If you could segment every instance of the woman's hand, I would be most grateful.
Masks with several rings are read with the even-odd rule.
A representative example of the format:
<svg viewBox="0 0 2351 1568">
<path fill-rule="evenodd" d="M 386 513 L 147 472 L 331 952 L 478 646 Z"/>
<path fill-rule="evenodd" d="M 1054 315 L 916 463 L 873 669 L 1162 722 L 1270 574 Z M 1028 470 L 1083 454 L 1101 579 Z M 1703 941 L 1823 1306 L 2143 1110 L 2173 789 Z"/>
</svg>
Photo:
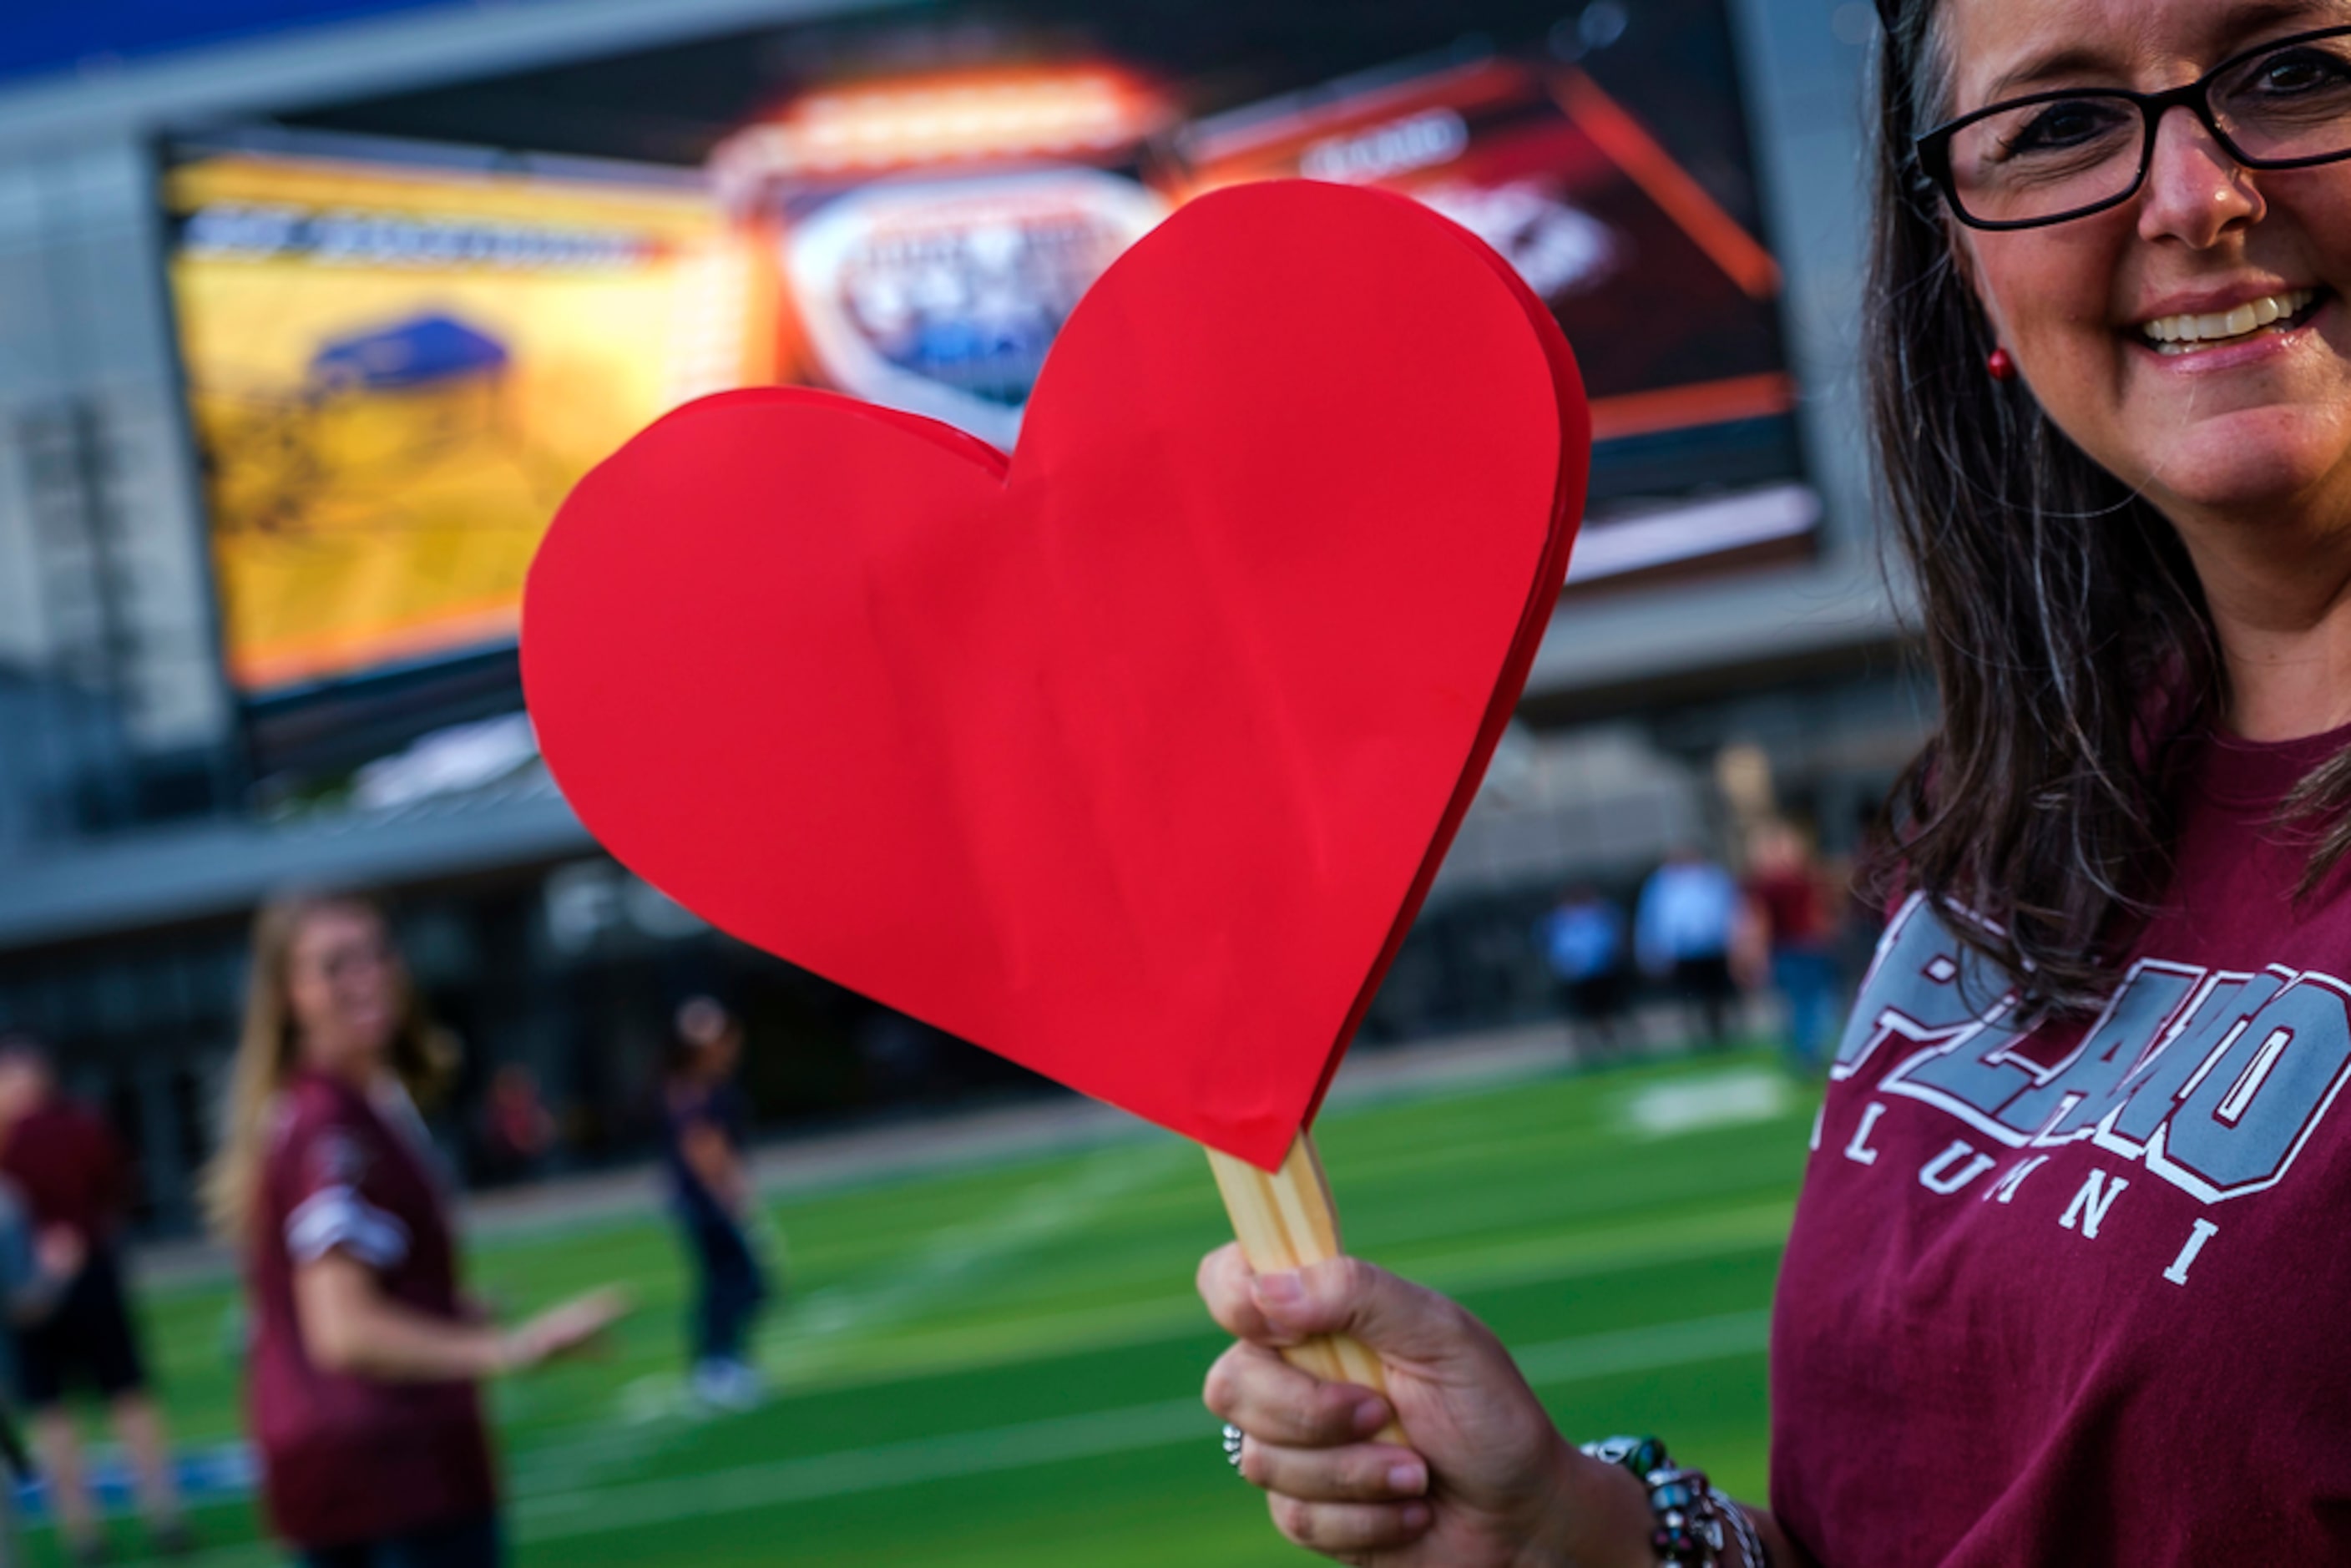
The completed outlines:
<svg viewBox="0 0 2351 1568">
<path fill-rule="evenodd" d="M 1242 1474 L 1269 1492 L 1275 1525 L 1293 1542 L 1349 1563 L 1403 1568 L 1631 1568 L 1652 1563 L 1649 1507 L 1638 1482 L 1623 1469 L 1585 1457 L 1562 1439 L 1499 1341 L 1468 1312 L 1446 1298 L 1355 1260 L 1340 1259 L 1297 1273 L 1253 1276 L 1235 1245 L 1207 1256 L 1199 1271 L 1199 1291 L 1218 1323 L 1240 1341 L 1210 1369 L 1204 1396 L 1209 1409 L 1243 1430 Z M 1348 1334 L 1381 1357 L 1388 1396 L 1317 1379 L 1280 1360 L 1279 1349 L 1319 1334 Z M 1371 1441 L 1394 1414 L 1413 1448 Z"/>
<path fill-rule="evenodd" d="M 324 1371 L 375 1380 L 402 1383 L 469 1381 L 534 1367 L 593 1347 L 613 1322 L 632 1310 L 631 1299 L 614 1288 L 595 1291 L 544 1312 L 513 1331 L 421 1311 L 387 1294 L 373 1270 L 340 1248 L 296 1268 L 293 1282 L 297 1323 L 307 1356 Z"/>
<path fill-rule="evenodd" d="M 601 1348 L 611 1326 L 633 1311 L 633 1301 L 618 1287 L 606 1287 L 565 1302 L 523 1322 L 507 1336 L 509 1370 L 528 1370 L 556 1360 L 590 1354 Z"/>
</svg>

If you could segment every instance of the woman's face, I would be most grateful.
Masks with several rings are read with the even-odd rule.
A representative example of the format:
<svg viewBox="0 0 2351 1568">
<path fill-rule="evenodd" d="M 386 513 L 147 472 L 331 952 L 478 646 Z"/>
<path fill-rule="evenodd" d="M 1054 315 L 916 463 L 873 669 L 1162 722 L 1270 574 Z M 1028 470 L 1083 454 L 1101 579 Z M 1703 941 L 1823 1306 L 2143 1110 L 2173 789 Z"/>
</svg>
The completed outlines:
<svg viewBox="0 0 2351 1568">
<path fill-rule="evenodd" d="M 385 1059 L 402 1016 L 406 978 L 382 923 L 371 911 L 357 906 L 326 905 L 308 911 L 298 924 L 288 950 L 287 975 L 287 998 L 306 1064 L 328 1071 L 372 1069 Z"/>
<path fill-rule="evenodd" d="M 2091 456 L 2187 528 L 2201 518 L 2277 518 L 2284 510 L 2351 533 L 2351 162 L 2289 172 L 2248 172 L 2236 164 L 2189 111 L 2175 110 L 2164 119 L 2146 184 L 2133 200 L 2107 212 L 2043 228 L 2004 233 L 1955 230 L 1961 257 L 1997 333 L 2045 411 Z M 1952 69 L 1954 115 L 2026 93 L 2069 87 L 2121 87 L 2148 92 L 2186 83 L 2241 50 L 2296 33 L 2351 22 L 2351 0 L 1945 0 L 1943 21 Z M 2157 348 L 2148 326 L 2185 313 L 2210 315 L 2303 289 L 2315 292 L 2315 310 L 2220 343 L 2167 354 Z"/>
</svg>

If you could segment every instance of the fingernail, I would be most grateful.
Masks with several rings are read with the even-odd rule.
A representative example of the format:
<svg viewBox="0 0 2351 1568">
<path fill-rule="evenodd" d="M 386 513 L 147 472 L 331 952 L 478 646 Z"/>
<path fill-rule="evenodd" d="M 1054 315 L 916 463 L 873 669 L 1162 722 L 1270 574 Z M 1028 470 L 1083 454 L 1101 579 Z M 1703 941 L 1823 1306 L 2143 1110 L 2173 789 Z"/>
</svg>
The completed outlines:
<svg viewBox="0 0 2351 1568">
<path fill-rule="evenodd" d="M 1404 1462 L 1393 1466 L 1387 1474 L 1390 1490 L 1397 1494 L 1416 1496 L 1426 1490 L 1426 1477 L 1424 1466 L 1416 1462 Z"/>
<path fill-rule="evenodd" d="M 1401 1521 L 1405 1530 L 1416 1531 L 1425 1529 L 1430 1521 L 1431 1511 L 1427 1505 L 1415 1502 L 1405 1506 L 1401 1511 Z"/>
<path fill-rule="evenodd" d="M 1356 1408 L 1354 1415 L 1355 1427 L 1359 1434 L 1369 1436 L 1378 1432 L 1386 1426 L 1390 1418 L 1388 1407 L 1384 1401 L 1375 1398 L 1364 1401 Z"/>
<path fill-rule="evenodd" d="M 1301 1304 L 1304 1299 L 1304 1290 L 1301 1282 L 1294 1272 L 1277 1272 L 1256 1276 L 1254 1287 L 1259 1305 L 1280 1309 L 1290 1309 Z"/>
</svg>

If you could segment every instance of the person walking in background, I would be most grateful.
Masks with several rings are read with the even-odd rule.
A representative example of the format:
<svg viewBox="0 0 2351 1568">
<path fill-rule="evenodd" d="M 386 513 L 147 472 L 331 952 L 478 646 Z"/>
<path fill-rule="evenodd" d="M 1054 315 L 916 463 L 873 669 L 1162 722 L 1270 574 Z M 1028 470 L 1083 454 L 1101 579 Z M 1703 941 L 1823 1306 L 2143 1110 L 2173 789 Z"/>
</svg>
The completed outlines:
<svg viewBox="0 0 2351 1568">
<path fill-rule="evenodd" d="M 591 1292 L 507 1331 L 484 1320 L 463 1300 L 443 1177 L 414 1103 L 447 1077 L 455 1054 L 426 1019 L 380 909 L 363 897 L 326 895 L 278 900 L 256 922 L 245 1026 L 233 1071 L 222 1145 L 207 1175 L 205 1202 L 214 1230 L 242 1256 L 253 1335 L 246 1364 L 247 1404 L 271 1521 L 310 1568 L 492 1568 L 505 1559 L 491 1451 L 476 1386 L 489 1376 L 536 1367 L 593 1343 L 626 1308 L 615 1291 Z"/>
<path fill-rule="evenodd" d="M 0 1176 L 0 1317 L 12 1347 L 16 1334 L 47 1319 L 82 1270 L 88 1255 L 80 1237 L 62 1227 L 37 1233 L 18 1187 Z M 12 1568 L 21 1561 L 16 1527 L 15 1495 L 17 1486 L 34 1482 L 38 1475 L 24 1442 L 18 1415 L 11 1401 L 0 1401 L 0 1464 L 5 1464 L 5 1479 L 0 1479 L 0 1568 Z"/>
<path fill-rule="evenodd" d="M 1667 983 L 1677 998 L 1698 1013 L 1705 1044 L 1719 1048 L 1727 1043 L 1729 1009 L 1739 991 L 1733 969 L 1733 949 L 1743 908 L 1740 890 L 1728 872 L 1690 846 L 1675 848 L 1643 886 L 1635 915 L 1635 947 L 1642 970 Z"/>
<path fill-rule="evenodd" d="M 761 1398 L 761 1380 L 745 1355 L 749 1330 L 768 1293 L 768 1282 L 747 1237 L 756 1197 L 742 1155 L 749 1122 L 747 1104 L 735 1080 L 743 1044 L 740 1022 L 716 999 L 700 995 L 682 1004 L 675 1018 L 675 1039 L 663 1087 L 664 1122 L 664 1159 L 671 1185 L 673 1206 L 697 1272 L 697 1295 L 689 1325 L 692 1393 L 705 1405 L 730 1409 L 747 1408 Z"/>
<path fill-rule="evenodd" d="M 1625 920 L 1617 905 L 1587 884 L 1571 885 L 1538 927 L 1539 945 L 1557 988 L 1562 1012 L 1589 1029 L 1597 1053 L 1614 1056 L 1621 1048 L 1628 987 Z"/>
<path fill-rule="evenodd" d="M 1786 821 L 1764 822 L 1750 839 L 1747 896 L 1760 921 L 1767 947 L 1771 982 L 1787 1009 L 1785 1051 L 1792 1068 L 1807 1074 L 1816 1071 L 1835 1025 L 1839 997 L 1838 967 L 1827 904 L 1825 875 L 1803 836 Z"/>
<path fill-rule="evenodd" d="M 125 1291 L 119 1243 L 132 1188 L 128 1154 L 101 1118 L 58 1092 L 53 1065 L 39 1043 L 20 1035 L 0 1044 L 0 1172 L 20 1195 L 37 1247 L 53 1262 L 75 1264 L 52 1303 L 16 1323 L 16 1390 L 26 1409 L 63 1542 L 78 1563 L 103 1561 L 104 1540 L 88 1483 L 80 1439 L 65 1397 L 76 1387 L 84 1387 L 107 1403 L 110 1425 L 130 1462 L 142 1515 L 157 1550 L 178 1554 L 191 1546 L 162 1418 L 149 1392 L 147 1371 Z"/>
</svg>

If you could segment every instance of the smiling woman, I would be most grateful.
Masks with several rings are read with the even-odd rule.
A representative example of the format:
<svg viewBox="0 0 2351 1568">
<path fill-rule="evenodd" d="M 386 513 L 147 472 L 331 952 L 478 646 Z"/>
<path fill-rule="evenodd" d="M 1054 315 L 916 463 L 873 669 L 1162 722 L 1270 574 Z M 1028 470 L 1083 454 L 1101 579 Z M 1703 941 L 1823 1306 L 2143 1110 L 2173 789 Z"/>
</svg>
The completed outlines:
<svg viewBox="0 0 2351 1568">
<path fill-rule="evenodd" d="M 1772 1508 L 1738 1510 L 1646 1439 L 1574 1449 L 1550 1426 L 1500 1344 L 1453 1303 L 1361 1263 L 1257 1279 L 1228 1250 L 1203 1266 L 1202 1292 L 1238 1343 L 1210 1375 L 1208 1403 L 1247 1434 L 1237 1458 L 1290 1537 L 1349 1563 L 1404 1565 L 2292 1563 L 2351 1560 L 2351 1368 L 2331 1311 L 2351 1297 L 2351 1255 L 2306 1241 L 2332 1232 L 2351 1186 L 2351 1125 L 2335 1112 L 2351 1064 L 2351 2 L 2335 0 L 1883 0 L 1869 360 L 1875 444 L 1943 697 L 1942 727 L 1895 792 L 1880 878 L 1896 914 L 1838 1051 L 1774 1310 Z M 1273 1352 L 1315 1333 L 1346 1333 L 1382 1354 L 1389 1400 L 1307 1380 Z M 1414 1448 L 1367 1441 L 1394 1413 Z"/>
<path fill-rule="evenodd" d="M 279 897 L 256 916 L 246 1017 L 207 1192 L 215 1226 L 244 1264 L 253 1332 L 244 1361 L 247 1400 L 271 1525 L 309 1568 L 494 1568 L 505 1559 L 492 1460 L 476 1385 L 495 1375 L 528 1370 L 593 1343 L 625 1307 L 611 1291 L 586 1296 L 503 1331 L 464 1298 L 444 1185 L 411 1091 L 428 1092 L 446 1071 L 448 1047 L 429 1021 L 381 910 L 363 896 L 327 894 Z"/>
<path fill-rule="evenodd" d="M 1971 937 L 2052 1000 L 2085 1001 L 2109 984 L 2098 941 L 2161 890 L 2169 754 L 2221 715 L 2249 738 L 2284 739 L 2351 717 L 2323 657 L 2351 531 L 2351 346 L 2341 291 L 2351 248 L 2351 7 L 2325 5 L 2015 5 L 1994 0 L 1896 6 L 1886 42 L 1871 353 L 1880 459 L 1925 600 L 1946 712 L 1944 732 L 1896 796 L 1906 820 L 1904 875 L 2001 916 L 2001 930 Z M 2339 860 L 2351 770 L 2317 768 L 2293 804 L 2317 836 L 2314 869 Z M 1980 373 L 1995 348 L 2022 371 L 2021 384 Z"/>
</svg>

